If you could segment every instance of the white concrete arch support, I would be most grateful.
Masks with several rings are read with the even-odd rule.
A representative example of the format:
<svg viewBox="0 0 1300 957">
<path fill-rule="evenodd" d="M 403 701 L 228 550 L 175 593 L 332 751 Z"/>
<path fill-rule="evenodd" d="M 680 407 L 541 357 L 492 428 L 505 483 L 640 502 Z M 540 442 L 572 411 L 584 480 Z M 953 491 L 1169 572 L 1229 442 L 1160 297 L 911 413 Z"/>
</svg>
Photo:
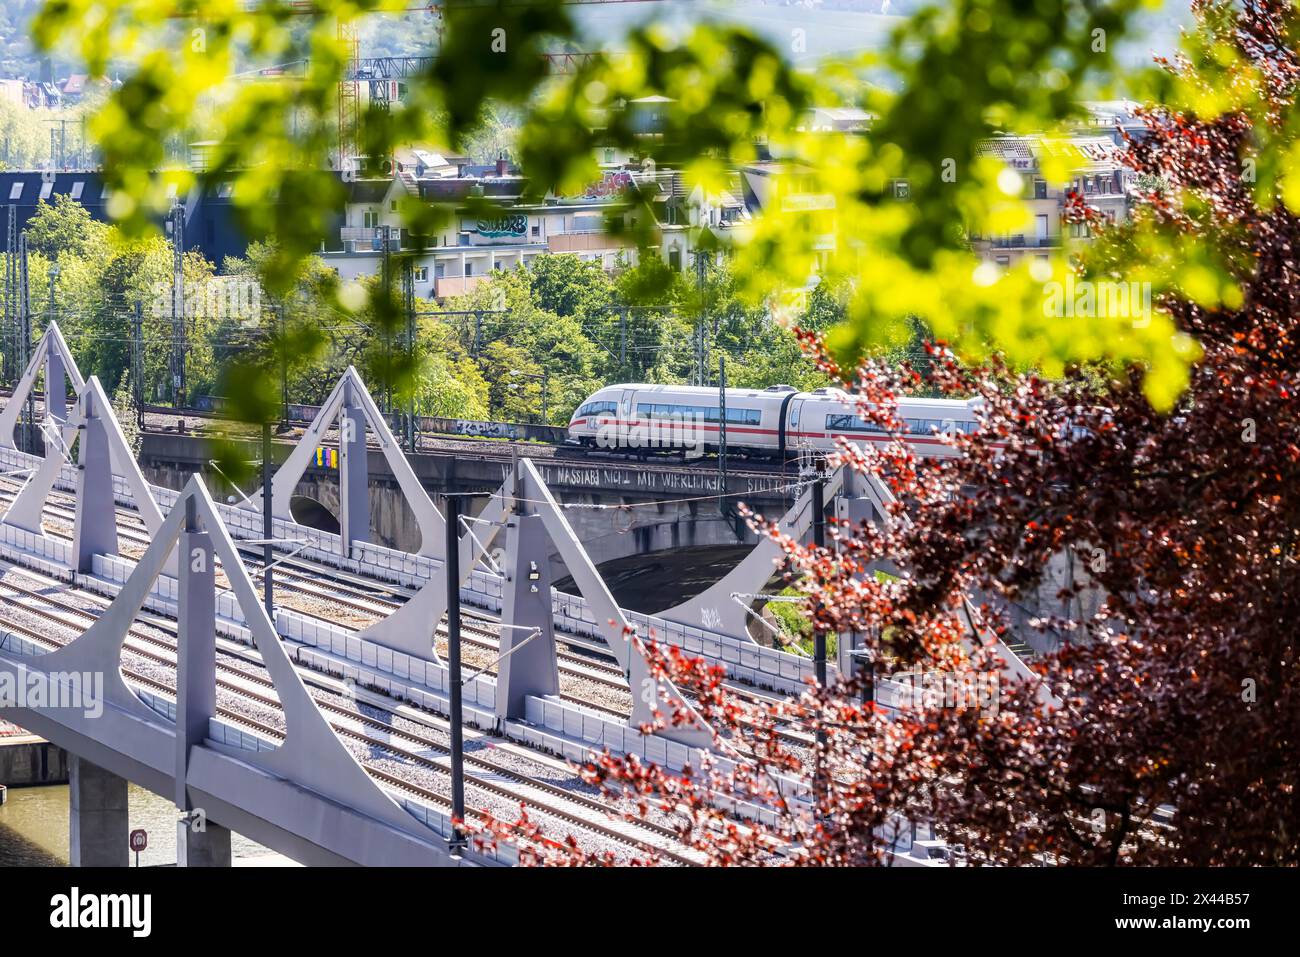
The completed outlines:
<svg viewBox="0 0 1300 957">
<path fill-rule="evenodd" d="M 279 699 L 285 718 L 285 738 L 275 751 L 237 752 L 242 761 L 262 767 L 301 786 L 409 833 L 427 830 L 380 788 L 343 745 L 311 697 L 286 652 L 224 524 L 218 516 L 208 492 L 197 476 L 192 476 L 169 518 L 168 540 L 176 542 L 187 501 L 192 501 L 196 516 L 211 539 L 212 548 L 219 559 Z M 204 604 L 179 610 L 182 620 L 201 615 L 186 624 L 193 635 L 205 635 L 211 606 Z M 191 572 L 194 555 L 184 555 L 181 564 L 182 579 Z M 161 563 L 144 570 L 156 575 Z M 221 750 L 223 746 L 213 743 L 208 746 Z"/>
<path fill-rule="evenodd" d="M 78 437 L 77 488 L 74 525 L 75 569 L 88 572 L 94 553 L 117 554 L 117 538 L 114 489 L 116 477 L 124 481 L 150 535 L 155 536 L 163 525 L 163 516 L 118 424 L 111 404 L 97 377 L 92 376 L 79 390 L 76 403 L 67 418 L 50 436 L 46 456 L 19 492 L 1 521 L 35 534 L 43 534 L 42 513 L 74 442 Z"/>
<path fill-rule="evenodd" d="M 530 460 L 522 458 L 518 465 L 518 494 L 534 510 L 582 596 L 586 599 L 611 651 L 626 675 L 632 692 L 633 708 L 629 721 L 633 728 L 652 723 L 656 710 L 667 718 L 673 710 L 686 714 L 687 721 L 679 726 L 668 726 L 657 732 L 661 736 L 695 747 L 714 748 L 715 736 L 704 720 L 672 683 L 651 675 L 642 644 L 643 636 L 637 635 L 605 584 L 545 483 Z"/>
<path fill-rule="evenodd" d="M 48 716 L 78 753 L 98 762 L 111 762 L 117 773 L 161 785 L 160 770 L 183 811 L 216 794 L 218 816 L 263 827 L 334 860 L 366 864 L 450 864 L 444 836 L 425 824 L 384 790 L 342 743 L 312 699 L 278 637 L 233 542 L 200 478 L 193 476 L 111 604 L 83 634 L 56 651 L 22 659 L 15 667 L 55 675 L 103 675 L 99 714 L 66 708 L 29 715 L 38 727 Z M 214 566 L 219 561 L 284 713 L 285 735 L 279 746 L 260 750 L 228 745 L 212 738 L 211 723 L 216 714 L 216 590 Z M 128 687 L 120 665 L 123 646 L 132 625 L 179 543 L 183 550 L 176 583 L 178 635 L 175 723 L 156 702 L 152 707 Z M 0 652 L 0 662 L 13 669 L 15 663 Z"/>
<path fill-rule="evenodd" d="M 748 555 L 729 573 L 700 594 L 654 616 L 672 622 L 701 629 L 744 641 L 752 641 L 748 628 L 749 616 L 740 600 L 733 599 L 733 595 L 758 595 L 776 570 L 783 557 L 781 546 L 770 537 L 763 536 Z M 806 486 L 777 525 L 784 534 L 802 540 L 811 530 L 813 521 L 811 488 Z M 844 469 L 839 468 L 832 473 L 823 491 L 828 502 L 843 489 Z"/>
<path fill-rule="evenodd" d="M 445 561 L 408 601 L 386 617 L 357 633 L 359 637 L 403 653 L 442 663 L 434 647 L 434 632 L 447 610 L 446 565 Z M 477 518 L 469 520 L 472 531 L 460 535 L 460 586 L 465 585 L 505 524 L 508 511 L 506 484 L 493 495 Z"/>
<path fill-rule="evenodd" d="M 443 519 L 418 479 L 361 378 L 354 367 L 349 366 L 294 449 L 273 478 L 272 509 L 275 519 L 294 522 L 290 506 L 295 487 L 305 472 L 316 449 L 337 422 L 340 430 L 340 537 L 345 556 L 350 553 L 351 543 L 369 539 L 368 468 L 366 442 L 366 425 L 376 437 L 382 453 L 415 516 L 421 539 L 418 555 L 441 559 L 444 535 Z"/>
<path fill-rule="evenodd" d="M 34 350 L 26 368 L 4 409 L 0 411 L 0 448 L 16 449 L 15 432 L 23 406 L 35 386 L 40 372 L 44 369 L 46 396 L 44 426 L 48 434 L 55 434 L 50 430 L 60 428 L 67 417 L 67 410 L 65 378 L 72 383 L 75 392 L 79 393 L 86 384 L 56 322 L 51 321 Z"/>
<path fill-rule="evenodd" d="M 496 715 L 504 719 L 520 719 L 526 717 L 527 698 L 560 695 L 558 657 L 555 641 L 551 578 L 549 566 L 549 538 L 543 521 L 529 503 L 520 503 L 517 511 L 507 520 L 500 648 L 501 659 L 497 669 Z"/>
</svg>

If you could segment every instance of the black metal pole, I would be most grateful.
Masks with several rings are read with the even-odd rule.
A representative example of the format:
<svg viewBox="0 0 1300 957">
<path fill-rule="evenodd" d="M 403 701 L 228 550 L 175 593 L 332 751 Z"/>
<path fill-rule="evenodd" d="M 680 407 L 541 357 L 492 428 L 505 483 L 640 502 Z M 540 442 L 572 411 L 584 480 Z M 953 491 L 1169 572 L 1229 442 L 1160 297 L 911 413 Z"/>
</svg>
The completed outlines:
<svg viewBox="0 0 1300 957">
<path fill-rule="evenodd" d="M 264 604 L 267 615 L 274 623 L 273 608 L 273 548 L 272 477 L 271 422 L 263 423 L 262 436 L 262 449 L 263 467 L 262 471 L 263 499 L 263 535 L 264 539 L 263 554 L 264 565 L 263 577 Z"/>
<path fill-rule="evenodd" d="M 144 395 L 143 372 L 142 307 L 142 303 L 135 303 L 132 318 L 132 376 L 133 396 L 135 407 L 137 428 L 143 429 L 144 423 L 143 403 Z"/>
<path fill-rule="evenodd" d="M 822 817 L 826 813 L 825 800 L 828 792 L 829 782 L 825 773 L 823 755 L 827 740 L 822 714 L 819 713 L 815 736 L 817 745 L 813 781 L 815 815 Z M 824 474 L 819 462 L 811 492 L 813 545 L 820 549 L 825 547 L 824 498 Z M 821 602 L 815 596 L 812 601 L 812 609 L 814 613 L 814 664 L 816 681 L 819 689 L 824 689 L 827 684 L 826 653 L 826 637 L 824 627 L 815 615 Z"/>
<path fill-rule="evenodd" d="M 727 494 L 728 488 L 727 461 L 727 417 L 726 392 L 727 384 L 725 358 L 725 354 L 719 354 L 719 397 L 720 401 L 718 450 L 720 479 L 719 488 L 721 498 Z"/>
<path fill-rule="evenodd" d="M 460 630 L 459 565 L 459 498 L 452 493 L 444 497 L 444 517 L 446 529 L 446 553 L 448 637 L 448 673 L 451 738 L 452 812 L 453 823 L 449 846 L 454 853 L 464 849 L 466 842 L 465 836 L 456 823 L 465 820 L 463 761 L 463 746 Z"/>
<path fill-rule="evenodd" d="M 824 475 L 819 471 L 812 485 L 813 543 L 818 548 L 825 548 L 824 491 Z M 826 661 L 827 652 L 825 631 L 819 624 L 814 623 L 814 662 L 816 679 L 819 687 L 825 687 L 827 682 Z"/>
<path fill-rule="evenodd" d="M 289 427 L 289 395 L 287 377 L 287 351 L 283 305 L 276 305 L 275 310 L 278 340 L 277 346 L 280 354 L 281 416 L 280 431 L 287 432 Z"/>
</svg>

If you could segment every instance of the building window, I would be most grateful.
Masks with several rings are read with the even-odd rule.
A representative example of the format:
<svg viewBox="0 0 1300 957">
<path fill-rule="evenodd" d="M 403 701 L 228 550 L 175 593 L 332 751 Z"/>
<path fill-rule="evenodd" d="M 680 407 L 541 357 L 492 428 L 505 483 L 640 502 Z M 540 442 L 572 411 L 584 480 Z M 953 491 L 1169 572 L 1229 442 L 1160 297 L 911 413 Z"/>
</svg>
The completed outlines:
<svg viewBox="0 0 1300 957">
<path fill-rule="evenodd" d="M 444 262 L 435 262 L 435 278 L 440 279 L 444 277 L 446 265 Z"/>
<path fill-rule="evenodd" d="M 606 164 L 610 164 L 614 163 L 614 149 L 610 148 L 606 148 L 604 152 L 605 157 L 604 161 Z"/>
<path fill-rule="evenodd" d="M 15 200 L 21 198 L 24 186 L 24 183 L 20 182 L 16 182 L 11 185 L 9 197 L 10 200 Z"/>
<path fill-rule="evenodd" d="M 83 193 L 85 183 L 82 181 L 76 181 L 71 188 L 70 197 L 74 200 L 79 200 Z"/>
<path fill-rule="evenodd" d="M 47 200 L 52 194 L 54 185 L 53 181 L 45 181 L 42 185 L 40 193 L 40 200 Z"/>
<path fill-rule="evenodd" d="M 367 208 L 364 213 L 364 227 L 368 229 L 377 228 L 379 225 L 379 216 L 378 211 L 372 208 Z"/>
<path fill-rule="evenodd" d="M 397 212 L 398 206 L 398 202 L 395 198 L 394 200 L 390 201 L 390 212 Z"/>
<path fill-rule="evenodd" d="M 413 281 L 423 283 L 428 281 L 428 266 L 418 266 L 413 268 Z"/>
<path fill-rule="evenodd" d="M 531 228 L 531 235 L 536 238 L 540 237 L 540 223 L 534 223 Z"/>
<path fill-rule="evenodd" d="M 464 277 L 469 277 L 473 275 L 473 263 L 469 261 L 466 261 L 464 272 Z"/>
<path fill-rule="evenodd" d="M 1035 199 L 1047 199 L 1047 184 L 1045 180 L 1041 179 L 1035 179 L 1034 184 L 1034 195 Z"/>
</svg>

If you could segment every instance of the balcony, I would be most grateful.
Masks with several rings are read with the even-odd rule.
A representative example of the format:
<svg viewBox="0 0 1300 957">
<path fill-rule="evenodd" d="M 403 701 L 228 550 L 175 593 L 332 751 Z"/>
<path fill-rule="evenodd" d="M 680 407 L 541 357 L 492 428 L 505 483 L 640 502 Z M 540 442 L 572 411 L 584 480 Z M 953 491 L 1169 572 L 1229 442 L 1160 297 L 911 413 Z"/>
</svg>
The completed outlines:
<svg viewBox="0 0 1300 957">
<path fill-rule="evenodd" d="M 434 296 L 439 299 L 466 294 L 472 291 L 475 287 L 488 278 L 488 274 L 479 275 L 446 277 L 439 277 L 435 279 L 434 288 Z"/>
<path fill-rule="evenodd" d="M 385 227 L 340 227 L 340 237 L 345 251 L 354 252 L 382 252 Z M 407 243 L 407 231 L 403 229 L 397 229 L 395 239 L 397 244 L 396 248 L 404 248 Z"/>
<path fill-rule="evenodd" d="M 548 251 L 552 253 L 571 253 L 626 248 L 632 245 L 626 238 L 609 235 L 602 230 L 574 231 L 561 234 L 548 236 L 547 241 Z"/>
<path fill-rule="evenodd" d="M 1059 234 L 1045 237 L 1028 237 L 1022 234 L 992 238 L 987 241 L 992 248 L 1001 249 L 1023 249 L 1054 248 L 1061 246 L 1062 238 Z"/>
</svg>

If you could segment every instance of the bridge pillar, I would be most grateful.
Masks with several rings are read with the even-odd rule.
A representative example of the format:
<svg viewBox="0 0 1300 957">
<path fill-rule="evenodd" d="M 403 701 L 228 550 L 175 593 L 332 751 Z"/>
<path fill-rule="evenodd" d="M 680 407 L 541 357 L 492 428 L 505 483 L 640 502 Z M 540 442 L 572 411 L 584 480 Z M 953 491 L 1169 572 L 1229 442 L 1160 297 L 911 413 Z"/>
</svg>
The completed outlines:
<svg viewBox="0 0 1300 957">
<path fill-rule="evenodd" d="M 70 825 L 70 862 L 73 867 L 126 867 L 129 863 L 129 826 L 127 781 L 73 754 L 69 763 Z"/>
<path fill-rule="evenodd" d="M 68 414 L 67 395 L 65 381 L 67 367 L 62 354 L 57 349 L 51 348 L 47 350 L 46 362 L 45 385 L 46 421 L 53 420 L 60 426 L 67 420 Z"/>
<path fill-rule="evenodd" d="M 560 690 L 551 604 L 551 578 L 549 568 L 550 540 L 540 515 L 515 514 L 506 525 L 506 580 L 503 594 L 502 623 L 515 626 L 503 628 L 500 643 L 502 658 L 498 665 L 496 714 L 499 719 L 524 717 L 527 696 L 558 695 Z M 538 636 L 529 640 L 535 629 L 540 629 Z"/>
<path fill-rule="evenodd" d="M 340 530 L 342 554 L 348 558 L 353 542 L 368 542 L 370 537 L 370 520 L 368 478 L 368 458 L 366 440 L 366 417 L 354 393 L 352 384 L 345 384 L 345 393 L 339 421 L 340 435 L 339 477 L 340 487 Z"/>
<path fill-rule="evenodd" d="M 230 867 L 232 863 L 232 852 L 231 848 L 232 832 L 226 827 L 193 815 L 183 815 L 177 824 L 177 867 Z"/>
<path fill-rule="evenodd" d="M 101 408 L 95 392 L 85 392 L 81 398 L 84 410 L 84 422 L 79 430 L 76 509 L 74 523 L 74 559 L 78 572 L 93 571 L 94 554 L 116 554 L 118 549 L 112 462 L 105 416 L 112 414 L 110 409 Z"/>
</svg>

